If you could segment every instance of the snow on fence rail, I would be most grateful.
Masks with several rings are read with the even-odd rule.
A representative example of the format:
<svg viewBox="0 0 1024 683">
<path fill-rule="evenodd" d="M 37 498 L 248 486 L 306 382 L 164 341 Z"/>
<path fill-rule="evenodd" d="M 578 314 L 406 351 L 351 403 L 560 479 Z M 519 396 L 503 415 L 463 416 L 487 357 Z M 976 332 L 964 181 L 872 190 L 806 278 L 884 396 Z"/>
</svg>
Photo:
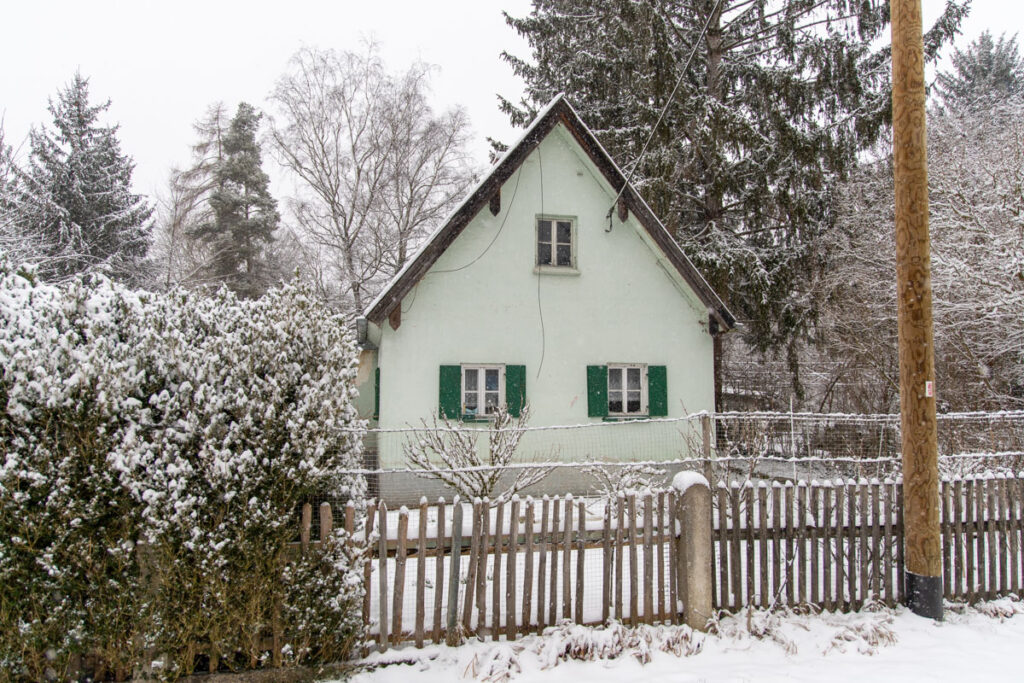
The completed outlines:
<svg viewBox="0 0 1024 683">
<path fill-rule="evenodd" d="M 452 504 L 443 501 L 390 511 L 384 503 L 371 503 L 357 520 L 355 507 L 347 506 L 343 520 L 356 542 L 370 538 L 363 619 L 380 650 L 402 643 L 453 642 L 464 636 L 514 639 L 566 619 L 587 625 L 614 618 L 627 623 L 681 623 L 677 581 L 679 541 L 673 519 L 678 494 L 672 489 L 643 492 L 611 499 L 550 498 Z M 716 608 L 734 612 L 747 606 L 814 605 L 826 610 L 853 611 L 872 601 L 894 604 L 903 600 L 902 481 L 862 479 L 805 483 L 718 484 L 712 493 L 713 601 Z M 972 476 L 943 480 L 940 494 L 944 592 L 947 598 L 972 601 L 1022 593 L 1024 536 L 1024 473 L 1017 476 Z M 326 538 L 333 523 L 329 504 L 320 508 L 321 533 Z M 302 544 L 310 543 L 311 507 L 302 516 Z"/>
</svg>

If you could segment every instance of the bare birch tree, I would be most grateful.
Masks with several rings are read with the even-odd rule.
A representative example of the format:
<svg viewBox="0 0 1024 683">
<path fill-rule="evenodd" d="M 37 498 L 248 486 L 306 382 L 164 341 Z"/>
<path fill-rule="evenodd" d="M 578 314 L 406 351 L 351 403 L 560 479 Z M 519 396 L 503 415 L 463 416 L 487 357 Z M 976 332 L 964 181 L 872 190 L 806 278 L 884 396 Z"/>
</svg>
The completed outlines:
<svg viewBox="0 0 1024 683">
<path fill-rule="evenodd" d="M 469 132 L 465 113 L 458 109 L 437 116 L 426 101 L 429 67 L 419 62 L 398 78 L 389 74 L 372 43 L 364 54 L 304 48 L 294 55 L 287 71 L 277 83 L 269 99 L 276 108 L 270 127 L 277 158 L 296 180 L 296 193 L 289 205 L 299 227 L 317 247 L 317 261 L 343 282 L 348 306 L 360 311 L 384 281 L 404 265 L 412 245 L 447 214 L 472 179 L 465 144 Z"/>
</svg>

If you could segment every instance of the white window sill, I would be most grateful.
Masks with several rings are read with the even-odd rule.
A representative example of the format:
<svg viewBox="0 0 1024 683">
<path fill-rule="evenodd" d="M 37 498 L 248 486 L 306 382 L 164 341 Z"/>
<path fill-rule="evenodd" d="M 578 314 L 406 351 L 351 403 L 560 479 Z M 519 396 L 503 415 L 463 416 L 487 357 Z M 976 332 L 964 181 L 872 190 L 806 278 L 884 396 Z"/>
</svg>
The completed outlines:
<svg viewBox="0 0 1024 683">
<path fill-rule="evenodd" d="M 551 266 L 545 265 L 543 266 L 536 266 L 533 270 L 534 274 L 543 275 L 580 276 L 580 271 L 575 268 L 563 266 Z"/>
</svg>

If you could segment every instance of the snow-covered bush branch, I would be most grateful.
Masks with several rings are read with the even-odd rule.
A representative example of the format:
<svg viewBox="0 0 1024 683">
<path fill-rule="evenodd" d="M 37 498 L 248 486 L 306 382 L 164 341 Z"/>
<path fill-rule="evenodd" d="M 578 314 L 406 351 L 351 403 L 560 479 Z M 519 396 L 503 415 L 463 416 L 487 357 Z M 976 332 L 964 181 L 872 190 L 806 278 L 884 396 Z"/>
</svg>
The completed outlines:
<svg viewBox="0 0 1024 683">
<path fill-rule="evenodd" d="M 516 451 L 525 432 L 529 418 L 529 406 L 524 406 L 519 416 L 514 418 L 503 405 L 497 409 L 487 433 L 488 440 L 486 454 L 482 453 L 482 447 L 478 442 L 481 430 L 467 428 L 463 423 L 443 417 L 439 423 L 436 417 L 430 425 L 424 422 L 422 431 L 418 431 L 403 447 L 407 463 L 423 477 L 437 479 L 468 500 L 488 498 L 494 503 L 507 500 L 519 492 L 538 483 L 551 472 L 551 467 L 542 465 L 510 468 Z"/>
</svg>

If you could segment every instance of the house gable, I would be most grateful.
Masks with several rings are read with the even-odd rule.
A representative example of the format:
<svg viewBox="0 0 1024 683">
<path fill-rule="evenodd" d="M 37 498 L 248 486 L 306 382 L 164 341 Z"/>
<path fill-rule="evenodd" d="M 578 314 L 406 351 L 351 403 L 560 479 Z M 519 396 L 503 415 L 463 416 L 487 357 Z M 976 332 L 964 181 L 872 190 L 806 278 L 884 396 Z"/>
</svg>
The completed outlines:
<svg viewBox="0 0 1024 683">
<path fill-rule="evenodd" d="M 562 95 L 558 95 L 538 115 L 519 141 L 510 149 L 445 222 L 424 244 L 365 311 L 367 319 L 378 325 L 389 318 L 393 329 L 401 324 L 401 302 L 431 269 L 470 223 L 488 206 L 492 215 L 500 214 L 503 203 L 507 201 L 509 181 L 554 130 L 562 131 L 562 137 L 575 141 L 577 147 L 589 159 L 591 176 L 600 175 L 606 183 L 598 183 L 620 196 L 612 224 L 627 224 L 630 217 L 634 217 L 648 246 L 660 254 L 657 264 L 686 286 L 679 289 L 682 294 L 690 290 L 706 309 L 713 332 L 724 331 L 734 326 L 736 320 L 724 304 L 694 267 L 644 201 L 625 181 L 624 175 Z"/>
</svg>

